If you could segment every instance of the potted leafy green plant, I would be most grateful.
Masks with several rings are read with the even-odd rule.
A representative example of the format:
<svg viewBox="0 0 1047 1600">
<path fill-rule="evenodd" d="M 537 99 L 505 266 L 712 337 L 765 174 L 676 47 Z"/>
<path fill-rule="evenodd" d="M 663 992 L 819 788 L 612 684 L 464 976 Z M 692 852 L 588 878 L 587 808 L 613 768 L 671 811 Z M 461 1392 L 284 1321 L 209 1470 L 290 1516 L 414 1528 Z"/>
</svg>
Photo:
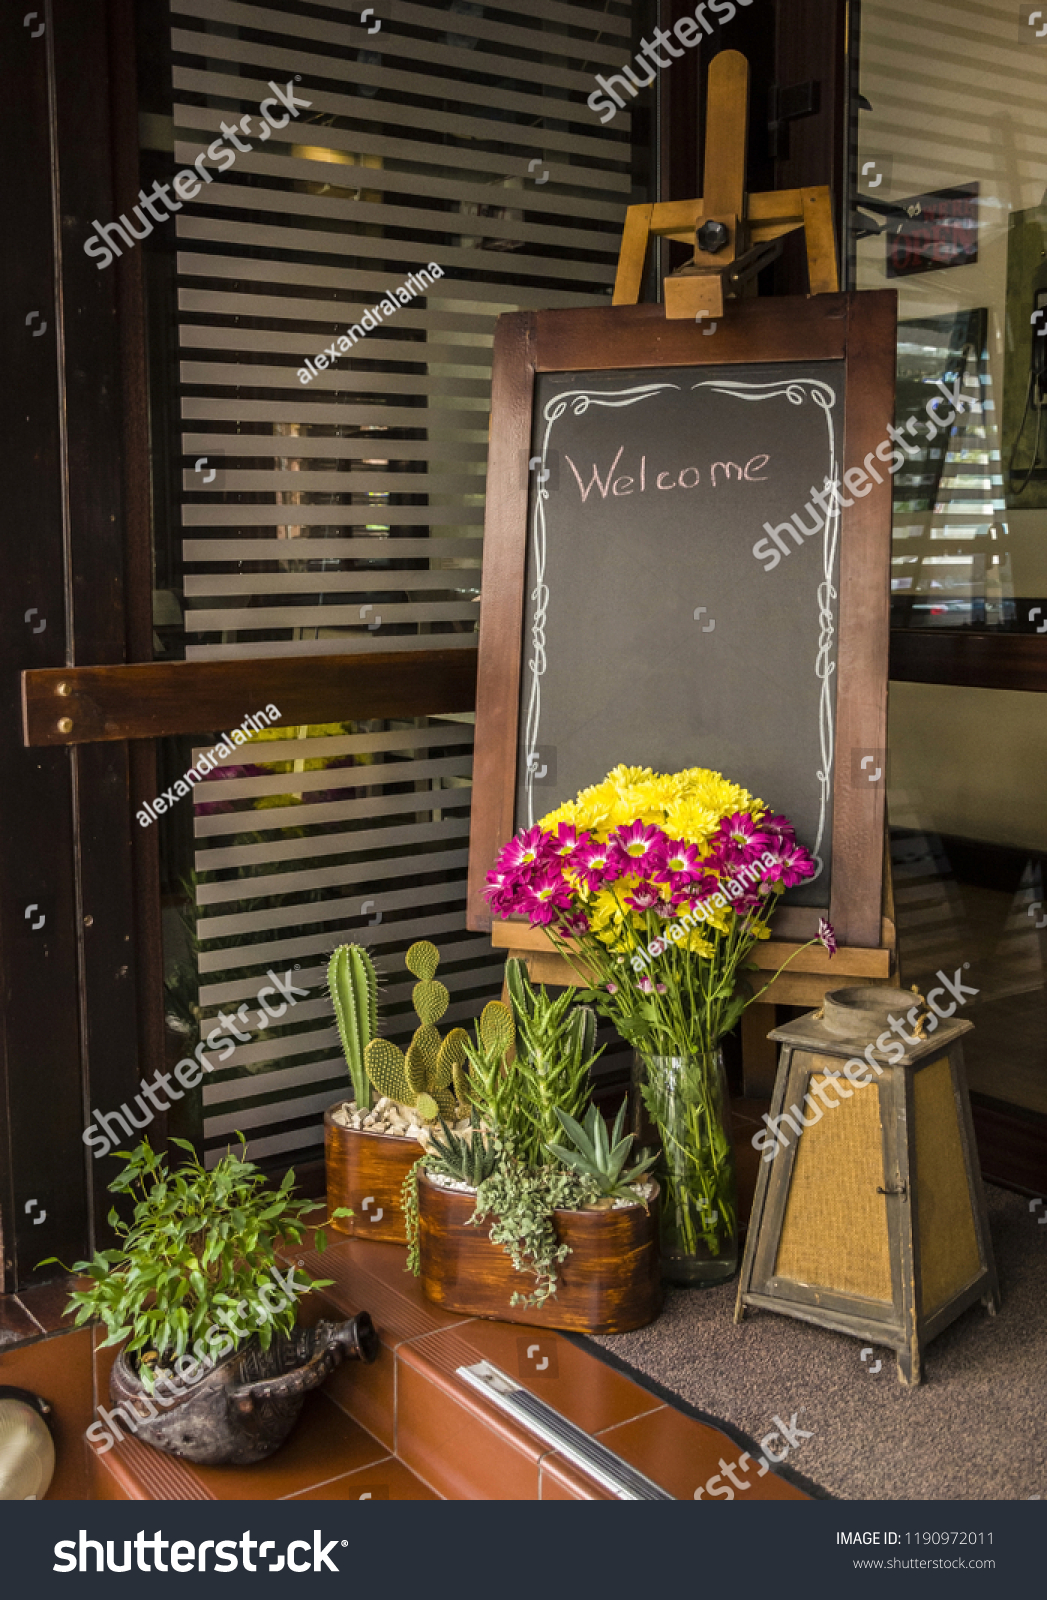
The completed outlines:
<svg viewBox="0 0 1047 1600">
<path fill-rule="evenodd" d="M 297 1328 L 298 1297 L 331 1284 L 283 1266 L 277 1248 L 301 1246 L 307 1231 L 306 1215 L 323 1205 L 294 1198 L 292 1171 L 275 1190 L 256 1166 L 231 1150 L 209 1171 L 199 1162 L 191 1145 L 175 1140 L 191 1157 L 173 1172 L 145 1139 L 132 1152 L 119 1152 L 125 1164 L 109 1191 L 135 1199 L 132 1219 L 125 1222 L 114 1208 L 108 1218 L 120 1244 L 72 1267 L 91 1282 L 72 1294 L 66 1311 L 75 1312 L 77 1326 L 97 1317 L 109 1332 L 103 1346 L 122 1345 L 111 1372 L 110 1391 L 116 1418 L 155 1447 L 196 1462 L 248 1464 L 266 1457 L 282 1443 L 298 1418 L 305 1395 L 348 1357 L 373 1362 L 378 1352 L 377 1334 L 366 1311 L 343 1323 L 320 1322 L 313 1328 Z M 315 1248 L 325 1249 L 323 1230 L 316 1232 Z"/>
<path fill-rule="evenodd" d="M 657 1222 L 658 1185 L 646 1175 L 652 1157 L 627 1168 L 634 1136 L 622 1136 L 623 1105 L 610 1136 L 598 1109 L 589 1103 L 596 1020 L 590 1008 L 573 1006 L 569 989 L 554 998 L 531 986 L 523 963 L 511 958 L 506 969 L 512 1009 L 495 1000 L 486 1006 L 467 1049 L 468 1070 L 461 1088 L 472 1104 L 469 1128 L 436 1133 L 405 1185 L 405 1205 L 412 1242 L 409 1262 L 419 1273 L 427 1296 L 449 1310 L 583 1332 L 614 1333 L 642 1326 L 653 1319 L 661 1304 Z"/>
<path fill-rule="evenodd" d="M 456 1120 L 467 1036 L 460 1027 L 441 1038 L 436 1025 L 449 1007 L 447 987 L 435 978 L 440 959 L 438 948 L 424 939 L 409 947 L 404 963 L 417 980 L 411 998 L 420 1023 L 405 1054 L 389 1040 L 378 1037 L 376 973 L 368 951 L 355 944 L 342 945 L 333 952 L 328 969 L 328 984 L 353 1088 L 353 1101 L 339 1101 L 325 1112 L 325 1153 L 328 1199 L 340 1208 L 352 1208 L 352 1218 L 335 1226 L 361 1238 L 404 1243 L 406 1236 L 401 1201 L 402 1184 L 440 1116 Z"/>
</svg>

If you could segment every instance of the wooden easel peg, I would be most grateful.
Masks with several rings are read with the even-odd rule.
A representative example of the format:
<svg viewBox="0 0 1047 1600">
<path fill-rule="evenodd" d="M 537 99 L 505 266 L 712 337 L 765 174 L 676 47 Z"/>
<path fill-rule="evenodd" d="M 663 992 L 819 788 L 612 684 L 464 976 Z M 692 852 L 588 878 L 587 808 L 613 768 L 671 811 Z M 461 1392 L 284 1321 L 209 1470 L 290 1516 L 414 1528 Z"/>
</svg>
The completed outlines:
<svg viewBox="0 0 1047 1600">
<path fill-rule="evenodd" d="M 663 280 L 666 319 L 693 319 L 702 314 L 715 318 L 722 317 L 725 299 L 737 298 L 746 285 L 781 252 L 782 237 L 800 228 L 804 229 L 811 294 L 839 292 L 830 189 L 818 187 L 753 194 L 745 194 L 746 144 L 750 68 L 744 55 L 729 50 L 715 57 L 709 68 L 704 194 L 700 199 L 628 207 L 624 226 L 612 305 L 638 304 L 649 239 L 653 235 L 694 244 L 693 259 Z"/>
</svg>

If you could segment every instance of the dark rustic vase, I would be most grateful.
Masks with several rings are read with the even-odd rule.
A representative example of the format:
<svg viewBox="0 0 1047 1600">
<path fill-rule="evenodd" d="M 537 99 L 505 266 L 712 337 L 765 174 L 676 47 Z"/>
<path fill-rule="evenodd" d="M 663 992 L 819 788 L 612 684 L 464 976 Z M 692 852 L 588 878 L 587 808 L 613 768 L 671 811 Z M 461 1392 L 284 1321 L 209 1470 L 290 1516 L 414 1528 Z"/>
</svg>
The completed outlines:
<svg viewBox="0 0 1047 1600">
<path fill-rule="evenodd" d="M 355 1318 L 339 1323 L 321 1321 L 313 1328 L 298 1329 L 290 1336 L 275 1336 L 268 1351 L 263 1351 L 256 1336 L 249 1343 L 224 1356 L 192 1386 L 173 1378 L 166 1388 L 159 1380 L 157 1396 L 151 1398 L 122 1349 L 109 1377 L 111 1401 L 130 1421 L 121 1424 L 161 1451 L 204 1465 L 250 1465 L 267 1457 L 283 1443 L 297 1421 L 307 1393 L 320 1385 L 346 1358 L 373 1362 L 379 1351 L 379 1339 L 369 1314 L 361 1312 Z"/>
</svg>

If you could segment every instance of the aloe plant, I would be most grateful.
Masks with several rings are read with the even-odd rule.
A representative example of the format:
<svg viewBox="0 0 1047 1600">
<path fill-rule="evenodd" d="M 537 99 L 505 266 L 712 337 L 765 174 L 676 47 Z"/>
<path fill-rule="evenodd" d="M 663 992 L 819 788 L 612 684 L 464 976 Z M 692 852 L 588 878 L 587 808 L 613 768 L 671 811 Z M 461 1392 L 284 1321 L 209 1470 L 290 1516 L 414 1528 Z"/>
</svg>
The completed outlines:
<svg viewBox="0 0 1047 1600">
<path fill-rule="evenodd" d="M 430 1135 L 425 1164 L 428 1170 L 444 1174 L 475 1189 L 492 1174 L 499 1161 L 499 1153 L 474 1121 L 470 1136 L 466 1137 L 449 1128 L 446 1122 L 441 1118 L 442 1139 L 434 1130 Z"/>
<path fill-rule="evenodd" d="M 328 968 L 328 986 L 358 1109 L 369 1109 L 371 1105 L 371 1082 L 366 1072 L 365 1051 L 377 1032 L 377 979 L 373 962 L 367 950 L 357 944 L 343 944 L 333 951 Z"/>
<path fill-rule="evenodd" d="M 519 1087 L 509 1071 L 515 1044 L 515 1028 L 511 1009 L 500 1001 L 489 1001 L 475 1025 L 475 1041 L 465 1040 L 463 1053 L 468 1062 L 468 1068 L 463 1064 L 454 1075 L 460 1102 L 479 1110 L 490 1127 L 505 1130 L 512 1124 Z"/>
<path fill-rule="evenodd" d="M 596 1106 L 590 1106 L 583 1125 L 558 1107 L 556 1113 L 564 1133 L 573 1148 L 550 1142 L 547 1148 L 561 1163 L 581 1176 L 592 1178 L 603 1198 L 636 1198 L 632 1186 L 641 1180 L 656 1158 L 653 1154 L 642 1159 L 628 1172 L 623 1171 L 635 1138 L 632 1132 L 622 1137 L 622 1130 L 626 1108 L 623 1100 L 610 1135 L 603 1118 Z"/>
</svg>

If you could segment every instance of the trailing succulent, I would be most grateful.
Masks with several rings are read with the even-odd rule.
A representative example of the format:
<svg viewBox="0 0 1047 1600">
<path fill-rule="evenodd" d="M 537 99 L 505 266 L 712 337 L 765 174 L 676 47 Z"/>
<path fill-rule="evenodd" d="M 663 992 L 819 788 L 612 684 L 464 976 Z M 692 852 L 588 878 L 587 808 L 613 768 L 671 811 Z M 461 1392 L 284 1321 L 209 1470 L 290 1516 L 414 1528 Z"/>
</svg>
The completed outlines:
<svg viewBox="0 0 1047 1600">
<path fill-rule="evenodd" d="M 655 1153 L 644 1157 L 626 1173 L 624 1169 L 635 1136 L 631 1133 L 621 1136 L 626 1107 L 623 1100 L 609 1137 L 605 1121 L 596 1106 L 590 1106 L 583 1125 L 557 1107 L 556 1113 L 564 1133 L 574 1148 L 550 1142 L 548 1149 L 564 1165 L 581 1176 L 592 1180 L 603 1199 L 638 1199 L 634 1185 L 641 1181 L 656 1158 Z"/>
<path fill-rule="evenodd" d="M 535 1275 L 536 1286 L 528 1296 L 514 1291 L 510 1303 L 514 1306 L 540 1307 L 557 1290 L 557 1268 L 570 1252 L 570 1246 L 558 1240 L 552 1215 L 556 1209 L 577 1209 L 593 1201 L 597 1196 L 592 1180 L 550 1165 L 530 1169 L 511 1159 L 501 1163 L 478 1188 L 475 1209 L 470 1221 L 478 1225 L 492 1215 L 489 1238 L 502 1245 L 517 1271 Z"/>
<path fill-rule="evenodd" d="M 367 950 L 357 944 L 343 944 L 333 951 L 328 968 L 328 986 L 353 1087 L 354 1097 L 358 1109 L 369 1109 L 371 1105 L 371 1083 L 365 1067 L 365 1051 L 377 1032 L 377 978 L 373 962 Z"/>
<path fill-rule="evenodd" d="M 466 1081 L 462 1070 L 468 1036 L 463 1028 L 455 1028 L 442 1039 L 436 1025 L 447 1009 L 450 997 L 446 986 L 434 978 L 441 958 L 434 944 L 424 940 L 411 945 L 404 958 L 408 969 L 419 979 L 412 992 L 412 1003 L 420 1024 L 405 1053 L 386 1039 L 371 1039 L 363 1055 L 367 1077 L 380 1094 L 401 1105 L 414 1108 L 423 1120 L 430 1123 L 453 1115 L 458 1101 L 465 1099 Z"/>
</svg>

